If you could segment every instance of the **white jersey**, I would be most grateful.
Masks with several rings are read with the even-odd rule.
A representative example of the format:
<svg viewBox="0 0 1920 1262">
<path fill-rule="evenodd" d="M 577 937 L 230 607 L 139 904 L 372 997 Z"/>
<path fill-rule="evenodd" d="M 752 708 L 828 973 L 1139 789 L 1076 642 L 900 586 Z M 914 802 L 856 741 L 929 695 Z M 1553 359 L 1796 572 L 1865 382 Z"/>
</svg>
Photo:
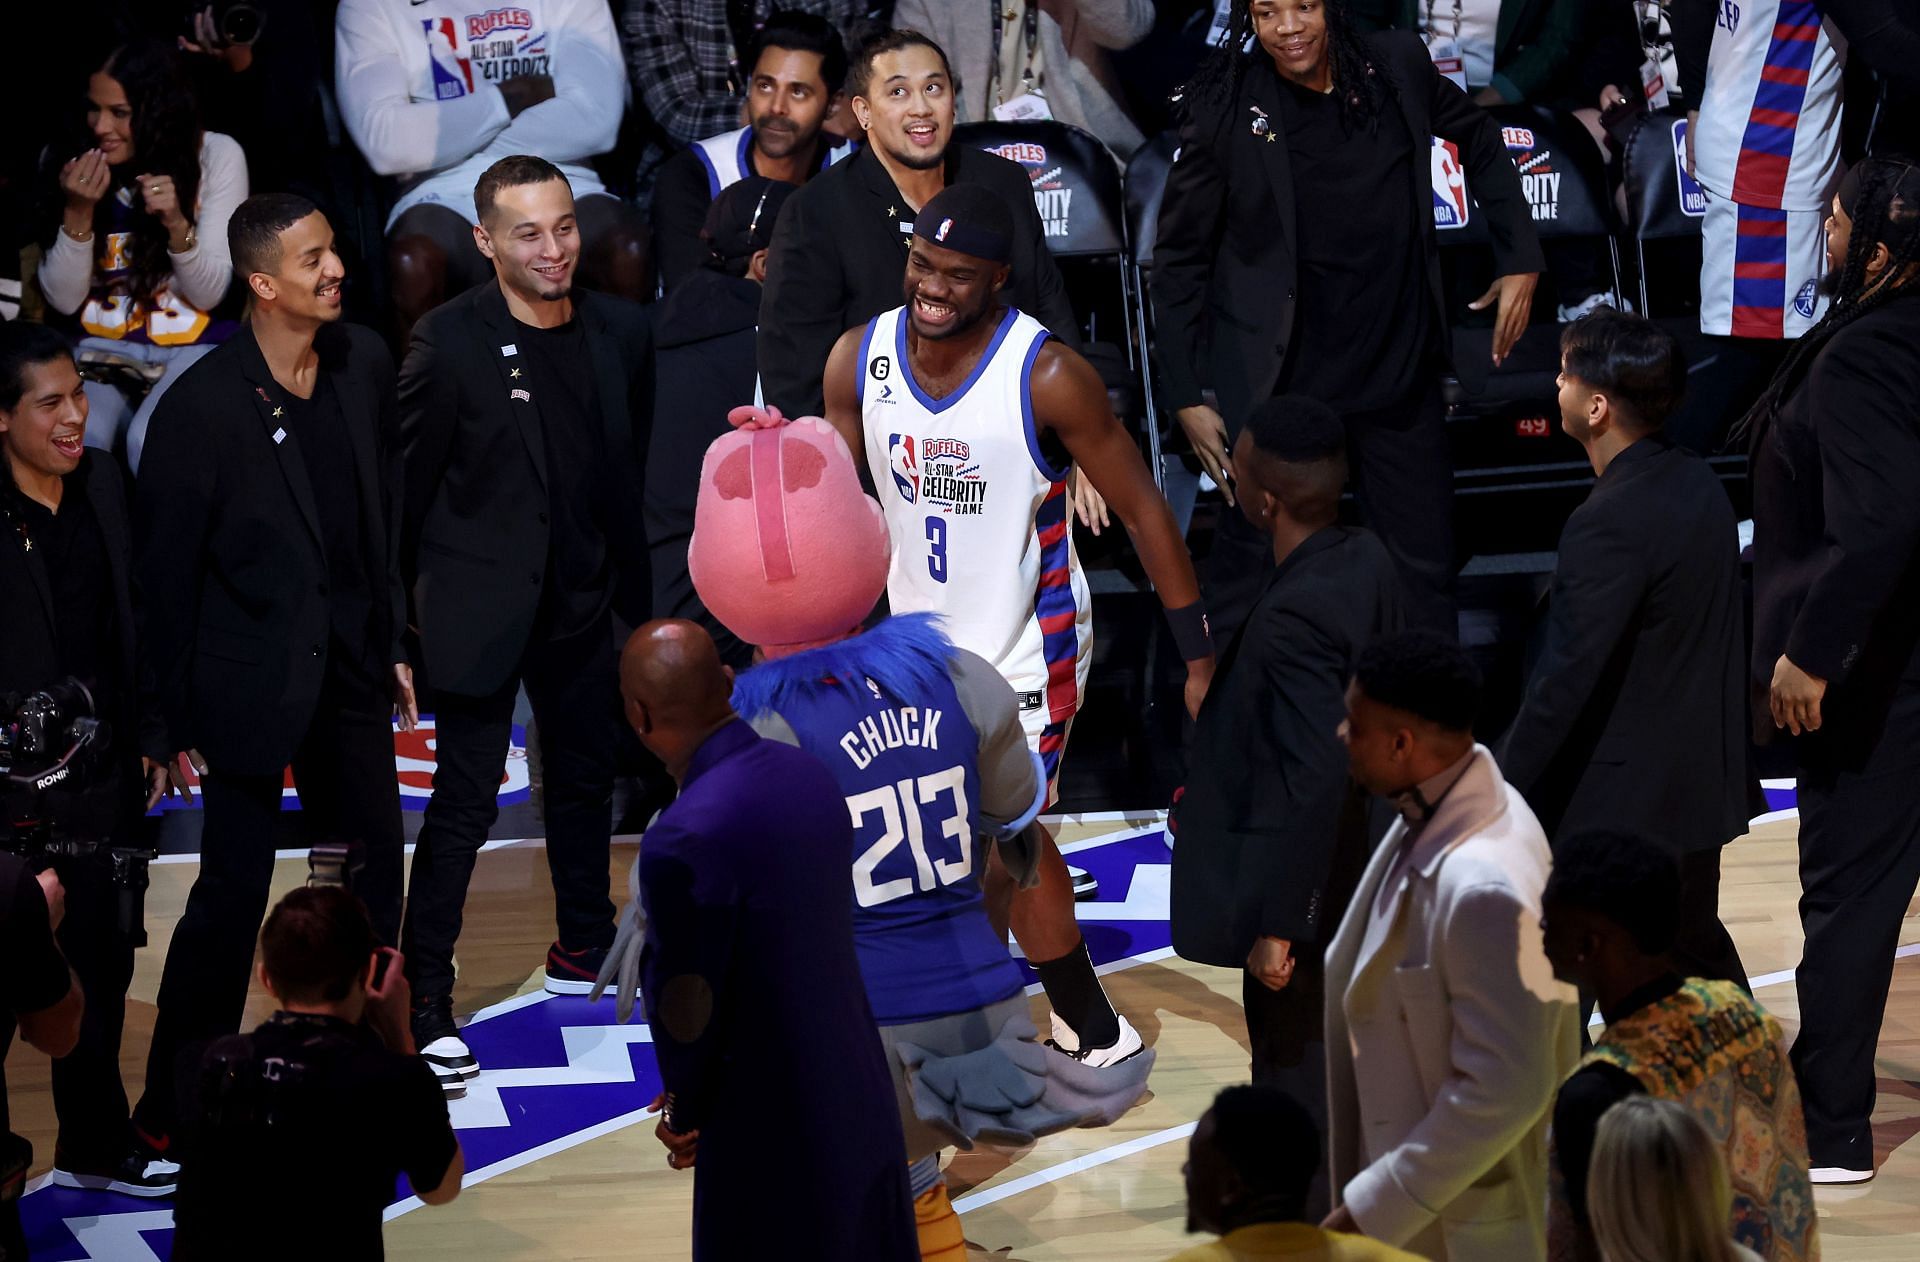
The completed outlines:
<svg viewBox="0 0 1920 1262">
<path fill-rule="evenodd" d="M 748 126 L 695 142 L 692 149 L 707 176 L 710 198 L 717 198 L 722 191 L 753 173 L 750 157 L 754 130 Z M 855 149 L 851 140 L 842 140 L 823 153 L 820 170 L 850 155 Z"/>
<path fill-rule="evenodd" d="M 867 459 L 889 527 L 893 551 L 887 591 L 893 613 L 924 611 L 939 614 L 952 641 L 993 663 L 1020 697 L 1022 709 L 1058 724 L 1071 718 L 1080 705 L 1091 660 L 1091 600 L 1072 540 L 1064 467 L 1054 466 L 1041 449 L 1033 417 L 1029 375 L 1048 331 L 1034 318 L 1009 307 L 971 376 L 949 396 L 933 400 L 915 382 L 908 353 L 905 308 L 896 308 L 870 320 L 861 348 L 861 408 Z"/>
<path fill-rule="evenodd" d="M 1845 41 L 1823 17 L 1820 0 L 1743 0 L 1715 5 L 1716 21 L 1694 143 L 1697 181 L 1714 195 L 1743 205 L 1793 211 L 1825 211 L 1840 173 L 1839 125 Z"/>
</svg>

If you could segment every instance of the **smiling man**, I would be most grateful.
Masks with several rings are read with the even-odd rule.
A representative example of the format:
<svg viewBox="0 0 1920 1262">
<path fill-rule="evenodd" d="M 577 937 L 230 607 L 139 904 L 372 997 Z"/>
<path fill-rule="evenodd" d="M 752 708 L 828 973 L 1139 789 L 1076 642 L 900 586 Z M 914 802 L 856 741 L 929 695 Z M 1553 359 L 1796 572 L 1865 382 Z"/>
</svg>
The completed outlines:
<svg viewBox="0 0 1920 1262">
<path fill-rule="evenodd" d="M 792 416 L 821 413 L 822 369 L 840 334 L 899 304 L 901 277 L 918 212 L 937 194 L 952 185 L 980 185 L 1003 201 L 1011 218 L 1006 299 L 1070 345 L 1077 342 L 1077 327 L 1057 268 L 1047 250 L 1030 182 L 1021 167 L 994 154 L 952 144 L 955 88 L 944 52 L 923 34 L 895 29 L 864 44 L 847 72 L 853 110 L 868 142 L 859 152 L 813 179 L 785 205 L 773 240 L 762 304 L 758 356 L 766 401 Z"/>
<path fill-rule="evenodd" d="M 705 265 L 710 249 L 701 232 L 711 204 L 726 189 L 746 177 L 757 175 L 799 186 L 853 152 L 854 145 L 822 130 L 841 102 L 848 61 L 840 35 L 826 18 L 792 9 L 775 12 L 757 34 L 745 64 L 751 70 L 746 101 L 748 125 L 699 141 L 662 165 L 653 196 L 652 227 L 664 284 L 670 289 Z"/>
<path fill-rule="evenodd" d="M 555 890 L 558 930 L 545 967 L 549 992 L 585 994 L 614 935 L 607 868 L 619 717 L 614 612 L 633 625 L 645 620 L 650 588 L 641 521 L 642 466 L 651 409 L 652 345 L 645 313 L 635 304 L 573 285 L 581 244 L 571 187 L 559 169 L 540 158 L 514 155 L 490 166 L 476 185 L 474 241 L 495 277 L 431 312 L 418 323 L 399 379 L 406 501 L 401 553 L 436 721 L 438 767 L 413 862 L 404 947 L 414 997 L 414 1038 L 450 1092 L 459 1094 L 478 1068 L 452 1022 L 453 952 L 475 856 L 495 818 L 517 693 L 524 682 L 542 738 L 549 865 Z"/>
<path fill-rule="evenodd" d="M 401 646 L 406 614 L 395 557 L 398 485 L 392 474 L 393 364 L 382 340 L 368 329 L 340 323 L 343 268 L 329 223 L 310 201 L 287 193 L 248 198 L 230 218 L 228 236 L 237 275 L 248 291 L 251 317 L 242 330 L 183 374 L 153 416 L 138 483 L 134 518 L 136 610 L 144 657 L 156 672 L 166 749 L 202 768 L 201 867 L 168 950 L 143 1096 L 134 1118 L 144 1137 L 164 1152 L 175 1129 L 178 1059 L 183 1048 L 236 1031 L 244 1007 L 256 932 L 265 913 L 288 765 L 300 794 L 303 840 L 360 842 L 366 863 L 356 883 L 382 941 L 394 940 L 400 920 L 402 837 L 391 725 L 395 713 L 408 728 L 416 714 L 411 673 Z"/>
<path fill-rule="evenodd" d="M 1130 435 L 1114 417 L 1098 374 L 1077 352 L 1056 342 L 1038 320 L 1005 302 L 1015 221 L 1005 202 L 990 188 L 956 184 L 926 201 L 917 217 L 903 287 L 906 302 L 841 336 L 825 369 L 826 416 L 871 473 L 894 543 L 887 589 L 892 613 L 935 612 L 953 642 L 992 663 L 1015 690 L 1028 743 L 1046 767 L 1051 805 L 1070 725 L 1082 701 L 1092 654 L 1091 602 L 1073 545 L 1066 509 L 1068 466 L 1076 464 L 1126 525 L 1148 577 L 1165 606 L 1177 652 L 1187 663 L 1186 705 L 1196 712 L 1214 671 L 1213 650 L 1186 546 Z M 1037 886 L 1012 894 L 1011 928 L 1053 1002 L 1055 1042 L 1097 1067 L 1139 1052 L 1141 1036 L 1107 1004 L 1076 925 L 1067 867 L 1049 838 L 1042 846 Z"/>
</svg>

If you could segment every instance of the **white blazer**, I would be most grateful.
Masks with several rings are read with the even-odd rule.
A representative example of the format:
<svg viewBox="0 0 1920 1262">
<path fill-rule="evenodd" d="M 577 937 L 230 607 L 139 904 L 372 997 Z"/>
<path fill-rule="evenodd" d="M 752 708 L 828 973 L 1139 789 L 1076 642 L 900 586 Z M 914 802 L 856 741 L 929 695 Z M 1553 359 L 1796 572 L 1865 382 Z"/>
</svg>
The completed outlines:
<svg viewBox="0 0 1920 1262">
<path fill-rule="evenodd" d="M 1426 1257 L 1451 1262 L 1527 1262 L 1545 1257 L 1549 1106 L 1579 1053 L 1574 989 L 1554 980 L 1540 937 L 1541 896 L 1550 865 L 1548 839 L 1521 795 L 1505 782 L 1489 750 L 1476 744 L 1472 762 L 1427 824 L 1377 949 L 1364 954 L 1371 912 L 1407 832 L 1404 820 L 1393 824 L 1369 865 L 1326 955 L 1326 1044 L 1329 1068 L 1329 1138 L 1334 1186 L 1366 1234 Z"/>
</svg>

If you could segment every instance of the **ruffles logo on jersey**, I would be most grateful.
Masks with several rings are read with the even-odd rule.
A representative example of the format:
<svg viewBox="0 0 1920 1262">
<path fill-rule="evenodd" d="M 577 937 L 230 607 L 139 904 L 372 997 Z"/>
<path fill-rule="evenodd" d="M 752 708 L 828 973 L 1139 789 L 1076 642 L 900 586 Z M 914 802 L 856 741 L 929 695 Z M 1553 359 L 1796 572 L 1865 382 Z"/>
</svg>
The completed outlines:
<svg viewBox="0 0 1920 1262">
<path fill-rule="evenodd" d="M 908 504 L 924 504 L 927 508 L 954 515 L 982 515 L 988 485 L 965 440 L 950 438 L 917 440 L 911 435 L 891 434 L 889 438 L 889 470 L 901 499 Z"/>
<path fill-rule="evenodd" d="M 470 41 L 481 40 L 501 30 L 532 30 L 533 18 L 529 10 L 522 8 L 499 8 L 467 16 L 465 22 L 467 37 Z"/>
<path fill-rule="evenodd" d="M 1464 175 L 1460 163 L 1457 145 L 1434 136 L 1431 151 L 1431 179 L 1435 228 L 1446 230 L 1463 228 L 1468 223 L 1471 203 L 1467 193 Z"/>
<path fill-rule="evenodd" d="M 521 75 L 552 75 L 551 59 L 536 8 L 508 6 L 468 13 L 457 19 L 452 17 L 422 19 L 430 54 L 434 99 L 443 101 L 471 95 L 479 84 L 496 84 Z"/>
</svg>

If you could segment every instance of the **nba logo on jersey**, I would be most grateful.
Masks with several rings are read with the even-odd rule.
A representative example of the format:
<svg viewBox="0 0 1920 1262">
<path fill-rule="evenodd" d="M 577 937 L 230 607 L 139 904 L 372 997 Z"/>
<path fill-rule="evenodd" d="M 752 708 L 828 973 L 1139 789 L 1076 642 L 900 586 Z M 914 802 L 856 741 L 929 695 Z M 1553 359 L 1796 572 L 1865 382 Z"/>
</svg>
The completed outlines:
<svg viewBox="0 0 1920 1262">
<path fill-rule="evenodd" d="M 1431 177 L 1435 228 L 1446 230 L 1463 228 L 1468 222 L 1470 205 L 1457 147 L 1451 142 L 1433 137 L 1431 154 Z"/>
<path fill-rule="evenodd" d="M 448 100 L 470 95 L 474 89 L 470 61 L 460 55 L 455 22 L 451 17 L 421 20 L 427 39 L 436 100 Z"/>
<path fill-rule="evenodd" d="M 895 487 L 904 502 L 911 504 L 918 503 L 919 469 L 915 454 L 915 440 L 911 435 L 891 434 L 889 440 L 889 467 Z"/>
</svg>

